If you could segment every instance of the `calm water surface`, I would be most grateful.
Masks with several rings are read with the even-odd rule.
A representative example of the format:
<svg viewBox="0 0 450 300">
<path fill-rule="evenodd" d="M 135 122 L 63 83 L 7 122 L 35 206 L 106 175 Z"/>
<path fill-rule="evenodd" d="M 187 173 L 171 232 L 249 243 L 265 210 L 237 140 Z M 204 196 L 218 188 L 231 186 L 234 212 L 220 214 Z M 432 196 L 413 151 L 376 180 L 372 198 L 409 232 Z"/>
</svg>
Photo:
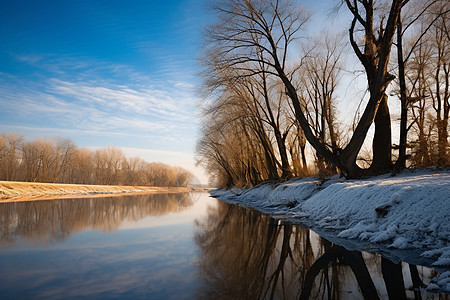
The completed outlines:
<svg viewBox="0 0 450 300">
<path fill-rule="evenodd" d="M 355 299 L 367 298 L 398 299 L 402 297 L 421 299 L 448 299 L 448 295 L 426 293 L 424 288 L 437 273 L 429 268 L 402 263 L 396 264 L 375 254 L 351 251 L 330 242 L 307 229 L 287 223 L 283 223 L 257 212 L 210 198 L 207 193 L 161 194 L 85 199 L 70 199 L 0 204 L 0 299 L 78 298 L 163 299 Z"/>
</svg>

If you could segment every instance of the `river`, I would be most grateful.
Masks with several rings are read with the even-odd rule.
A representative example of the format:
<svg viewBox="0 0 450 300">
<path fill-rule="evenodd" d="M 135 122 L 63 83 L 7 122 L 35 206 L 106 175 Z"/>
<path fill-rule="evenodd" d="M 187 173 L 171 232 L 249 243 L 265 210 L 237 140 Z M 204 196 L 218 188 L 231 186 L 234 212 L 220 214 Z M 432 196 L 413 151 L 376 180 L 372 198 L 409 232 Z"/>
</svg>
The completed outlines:
<svg viewBox="0 0 450 300">
<path fill-rule="evenodd" d="M 449 299 L 448 295 L 429 293 L 424 289 L 437 274 L 433 269 L 401 262 L 396 264 L 377 254 L 349 250 L 328 240 L 305 228 L 277 220 L 253 210 L 230 204 L 209 197 L 208 193 L 185 193 L 181 194 L 147 194 L 113 197 L 49 200 L 0 204 L 0 299 L 59 299 L 63 298 L 128 299 L 369 299 L 402 299 Z"/>
</svg>

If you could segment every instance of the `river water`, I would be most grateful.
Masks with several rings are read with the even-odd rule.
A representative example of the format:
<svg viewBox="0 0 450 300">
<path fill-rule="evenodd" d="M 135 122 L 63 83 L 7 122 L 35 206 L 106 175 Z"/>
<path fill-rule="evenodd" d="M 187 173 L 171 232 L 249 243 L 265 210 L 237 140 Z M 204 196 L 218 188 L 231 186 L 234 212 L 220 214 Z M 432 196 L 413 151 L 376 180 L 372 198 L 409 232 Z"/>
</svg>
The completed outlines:
<svg viewBox="0 0 450 300">
<path fill-rule="evenodd" d="M 255 211 L 210 198 L 207 193 L 186 193 L 182 194 L 145 194 L 128 196 L 7 203 L 0 204 L 0 299 L 85 298 L 106 299 L 238 299 L 402 299 L 449 299 L 448 295 L 425 292 L 425 288 L 437 273 L 430 268 L 412 265 L 402 262 L 396 264 L 376 254 L 348 250 L 321 237 L 310 230 L 274 219 Z"/>
</svg>

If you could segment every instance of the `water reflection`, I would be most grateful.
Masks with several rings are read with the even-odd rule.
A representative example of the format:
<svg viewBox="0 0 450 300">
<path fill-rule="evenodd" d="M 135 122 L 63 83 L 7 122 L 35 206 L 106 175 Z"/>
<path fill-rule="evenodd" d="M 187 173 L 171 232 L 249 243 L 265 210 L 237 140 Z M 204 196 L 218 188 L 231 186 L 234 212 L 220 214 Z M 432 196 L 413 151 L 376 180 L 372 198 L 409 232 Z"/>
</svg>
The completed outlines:
<svg viewBox="0 0 450 300">
<path fill-rule="evenodd" d="M 447 295 L 442 295 L 427 293 L 424 288 L 436 274 L 429 268 L 410 265 L 405 263 L 395 264 L 379 255 L 347 250 L 322 238 L 309 230 L 287 223 L 283 223 L 251 210 L 221 202 L 215 208 L 211 208 L 207 217 L 197 221 L 198 230 L 195 235 L 195 240 L 200 249 L 199 276 L 205 285 L 198 295 L 200 299 L 371 299 L 443 299 L 448 299 Z"/>
<path fill-rule="evenodd" d="M 257 212 L 208 198 L 206 193 L 194 194 L 162 194 L 90 199 L 58 200 L 0 204 L 0 241 L 5 247 L 0 247 L 0 299 L 86 297 L 90 298 L 215 299 L 368 299 L 436 298 L 448 299 L 447 295 L 426 294 L 424 289 L 434 274 L 432 269 L 405 264 L 395 264 L 379 256 L 363 252 L 349 251 L 301 227 L 275 220 Z M 132 222 L 146 226 L 131 226 Z M 40 242 L 35 245 L 21 242 Z"/>
<path fill-rule="evenodd" d="M 0 204 L 0 245 L 15 244 L 21 238 L 28 242 L 50 243 L 56 241 L 64 241 L 73 233 L 91 229 L 108 232 L 117 230 L 124 221 L 137 221 L 148 216 L 160 216 L 185 210 L 193 205 L 193 199 L 189 193 L 178 193 L 176 194 L 148 194 L 118 197 L 53 200 L 7 203 Z"/>
</svg>

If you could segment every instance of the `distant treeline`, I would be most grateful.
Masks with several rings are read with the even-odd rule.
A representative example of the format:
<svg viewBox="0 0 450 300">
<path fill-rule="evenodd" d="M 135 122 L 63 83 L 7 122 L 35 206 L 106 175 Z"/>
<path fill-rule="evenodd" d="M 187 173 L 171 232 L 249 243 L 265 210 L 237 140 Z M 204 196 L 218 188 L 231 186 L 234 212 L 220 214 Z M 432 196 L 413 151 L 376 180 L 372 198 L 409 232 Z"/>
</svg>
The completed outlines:
<svg viewBox="0 0 450 300">
<path fill-rule="evenodd" d="M 94 151 L 84 148 L 80 148 L 70 139 L 57 138 L 53 139 L 36 139 L 26 142 L 25 137 L 14 134 L 1 134 L 0 139 L 0 180 L 13 181 L 59 183 L 82 184 L 117 185 L 135 185 L 175 187 L 186 186 L 191 180 L 193 176 L 190 172 L 180 167 L 174 167 L 160 163 L 150 163 L 136 157 L 127 158 L 119 148 L 109 147 Z"/>
</svg>

